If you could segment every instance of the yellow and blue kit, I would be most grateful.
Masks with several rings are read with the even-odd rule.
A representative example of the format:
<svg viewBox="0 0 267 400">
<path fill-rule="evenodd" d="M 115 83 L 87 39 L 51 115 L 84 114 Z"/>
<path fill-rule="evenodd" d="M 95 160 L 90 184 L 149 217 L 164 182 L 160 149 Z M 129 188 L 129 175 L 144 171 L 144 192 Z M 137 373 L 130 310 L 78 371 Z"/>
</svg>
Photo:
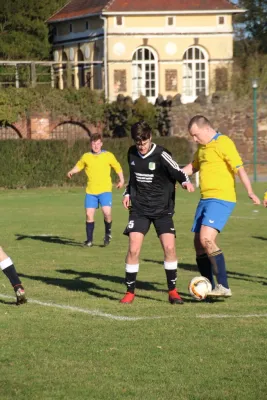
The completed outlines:
<svg viewBox="0 0 267 400">
<path fill-rule="evenodd" d="M 267 190 L 264 194 L 264 200 L 267 200 Z"/>
<path fill-rule="evenodd" d="M 83 154 L 79 161 L 78 161 L 76 165 L 80 170 L 84 169 L 88 179 L 86 189 L 86 194 L 98 195 L 102 193 L 108 192 L 112 192 L 111 170 L 111 166 L 117 174 L 123 171 L 120 164 L 112 153 L 104 150 L 99 153 L 90 152 Z"/>
<path fill-rule="evenodd" d="M 234 208 L 236 201 L 235 176 L 239 167 L 243 166 L 242 160 L 232 140 L 228 137 L 217 132 L 212 140 L 205 145 L 200 144 L 196 152 L 192 163 L 194 170 L 199 171 L 199 179 L 200 183 L 201 199 L 197 208 L 194 223 L 192 229 L 193 232 L 199 232 L 201 225 L 211 226 L 219 231 L 222 230 Z"/>
</svg>

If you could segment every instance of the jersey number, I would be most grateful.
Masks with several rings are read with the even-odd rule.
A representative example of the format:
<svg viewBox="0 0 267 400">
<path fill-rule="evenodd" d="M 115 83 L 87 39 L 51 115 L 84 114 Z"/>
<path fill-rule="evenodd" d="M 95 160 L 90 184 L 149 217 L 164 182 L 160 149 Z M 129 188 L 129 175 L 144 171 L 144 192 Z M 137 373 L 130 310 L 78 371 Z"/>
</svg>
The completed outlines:
<svg viewBox="0 0 267 400">
<path fill-rule="evenodd" d="M 128 224 L 128 228 L 131 229 L 134 227 L 134 221 L 132 220 L 130 220 Z"/>
</svg>

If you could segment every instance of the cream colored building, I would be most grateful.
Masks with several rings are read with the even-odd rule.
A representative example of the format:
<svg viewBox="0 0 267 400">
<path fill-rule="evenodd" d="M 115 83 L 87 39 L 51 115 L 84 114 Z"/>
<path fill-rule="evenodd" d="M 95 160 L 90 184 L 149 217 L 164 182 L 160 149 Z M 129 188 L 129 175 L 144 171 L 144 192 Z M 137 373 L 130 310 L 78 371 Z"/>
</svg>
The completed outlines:
<svg viewBox="0 0 267 400">
<path fill-rule="evenodd" d="M 228 89 L 233 59 L 233 14 L 245 12 L 227 0 L 142 0 L 72 0 L 48 20 L 53 32 L 53 45 L 54 61 L 58 62 L 58 87 L 63 89 L 67 82 L 68 76 L 72 85 L 77 88 L 86 85 L 94 89 L 104 89 L 107 100 L 114 101 L 119 93 L 136 99 L 141 95 L 145 95 L 153 103 L 159 94 L 164 96 L 181 94 L 183 103 L 194 101 L 200 93 L 209 94 L 217 90 Z"/>
</svg>

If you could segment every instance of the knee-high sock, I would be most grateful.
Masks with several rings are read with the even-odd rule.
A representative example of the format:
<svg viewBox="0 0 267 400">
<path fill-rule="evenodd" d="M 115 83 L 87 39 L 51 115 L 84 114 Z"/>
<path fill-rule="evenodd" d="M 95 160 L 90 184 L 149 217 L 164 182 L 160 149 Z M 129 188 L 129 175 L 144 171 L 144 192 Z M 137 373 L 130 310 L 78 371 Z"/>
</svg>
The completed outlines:
<svg viewBox="0 0 267 400">
<path fill-rule="evenodd" d="M 176 285 L 177 275 L 177 267 L 178 263 L 177 261 L 169 262 L 164 261 L 164 267 L 166 275 L 168 288 L 169 291 L 175 289 Z"/>
<path fill-rule="evenodd" d="M 209 257 L 213 267 L 213 272 L 217 279 L 218 284 L 222 284 L 225 288 L 229 288 L 227 277 L 226 266 L 224 256 L 222 251 L 220 250 L 219 250 L 211 254 L 209 254 Z"/>
<path fill-rule="evenodd" d="M 127 264 L 126 262 L 125 271 L 126 271 L 125 276 L 125 281 L 127 288 L 127 292 L 134 293 L 135 291 L 137 274 L 139 270 L 139 264 Z"/>
<path fill-rule="evenodd" d="M 88 242 L 92 242 L 93 240 L 94 223 L 95 222 L 86 222 L 86 230 L 87 240 Z"/>
<path fill-rule="evenodd" d="M 4 260 L 0 262 L 0 267 L 5 275 L 6 275 L 14 289 L 19 286 L 21 286 L 21 282 L 19 278 L 14 265 L 11 259 L 9 257 Z"/>
<path fill-rule="evenodd" d="M 199 255 L 196 258 L 197 265 L 199 270 L 200 274 L 208 279 L 211 283 L 213 288 L 215 287 L 215 283 L 214 281 L 212 269 L 212 265 L 211 261 L 206 253 Z"/>
</svg>

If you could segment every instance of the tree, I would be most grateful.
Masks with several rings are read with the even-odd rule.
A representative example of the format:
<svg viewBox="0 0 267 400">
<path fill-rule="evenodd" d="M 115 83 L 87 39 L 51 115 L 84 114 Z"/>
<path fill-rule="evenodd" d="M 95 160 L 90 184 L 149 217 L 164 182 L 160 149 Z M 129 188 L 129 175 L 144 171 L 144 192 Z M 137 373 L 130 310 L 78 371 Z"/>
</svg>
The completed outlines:
<svg viewBox="0 0 267 400">
<path fill-rule="evenodd" d="M 248 11 L 244 14 L 238 15 L 235 20 L 236 24 L 236 28 L 239 34 L 238 36 L 243 42 L 244 40 L 243 46 L 245 50 L 247 49 L 250 53 L 256 51 L 262 53 L 267 53 L 267 0 L 238 0 L 238 5 Z"/>
<path fill-rule="evenodd" d="M 36 59 L 40 60 L 49 58 L 51 47 L 49 40 L 49 30 L 46 21 L 53 13 L 65 4 L 68 0 L 43 0 L 39 1 L 33 0 L 8 0 L 1 4 L 0 11 L 0 58 L 9 60 Z"/>
</svg>

